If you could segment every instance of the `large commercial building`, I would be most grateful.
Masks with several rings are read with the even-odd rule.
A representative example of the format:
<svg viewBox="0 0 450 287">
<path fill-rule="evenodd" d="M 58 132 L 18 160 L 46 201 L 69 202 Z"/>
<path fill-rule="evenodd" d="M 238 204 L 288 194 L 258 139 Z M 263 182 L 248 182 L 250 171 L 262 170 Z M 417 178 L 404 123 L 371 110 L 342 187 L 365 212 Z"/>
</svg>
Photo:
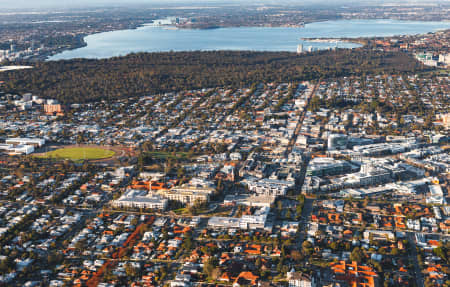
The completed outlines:
<svg viewBox="0 0 450 287">
<path fill-rule="evenodd" d="M 336 160 L 332 158 L 324 157 L 317 157 L 312 159 L 309 164 L 305 175 L 312 176 L 319 176 L 336 175 L 346 173 L 352 171 L 352 166 L 348 162 L 341 160 Z"/>
<path fill-rule="evenodd" d="M 41 146 L 45 145 L 45 139 L 33 138 L 9 138 L 5 140 L 6 144 L 15 145 L 31 145 L 35 147 L 43 147 Z"/>
<path fill-rule="evenodd" d="M 399 143 L 383 143 L 373 144 L 361 146 L 353 146 L 353 150 L 363 156 L 377 156 L 402 153 L 413 148 L 418 147 L 418 144 L 414 142 L 401 142 Z"/>
<path fill-rule="evenodd" d="M 450 53 L 446 54 L 440 54 L 439 57 L 439 62 L 444 64 L 448 66 L 450 66 Z"/>
<path fill-rule="evenodd" d="M 240 228 L 240 218 L 226 217 L 211 217 L 208 221 L 208 226 L 213 228 L 220 229 L 237 228 L 235 229 Z"/>
<path fill-rule="evenodd" d="M 49 115 L 56 114 L 62 114 L 63 112 L 63 108 L 61 104 L 45 104 L 44 107 L 44 112 Z"/>
<path fill-rule="evenodd" d="M 111 205 L 118 208 L 137 208 L 152 209 L 165 210 L 168 204 L 168 200 L 157 195 L 150 195 L 145 191 L 132 189 L 128 191 L 117 200 L 111 201 Z"/>
<path fill-rule="evenodd" d="M 0 150 L 3 150 L 5 153 L 13 155 L 24 154 L 30 154 L 34 152 L 34 146 L 30 145 L 20 145 L 4 144 L 0 144 Z"/>
<path fill-rule="evenodd" d="M 249 191 L 255 192 L 257 195 L 272 196 L 274 197 L 279 196 L 286 195 L 287 191 L 295 185 L 295 182 L 291 181 L 280 180 L 274 179 L 265 178 L 260 180 L 250 180 L 246 181 Z"/>
<path fill-rule="evenodd" d="M 430 185 L 429 188 L 429 194 L 426 199 L 426 203 L 429 204 L 446 204 L 446 199 L 445 199 L 443 191 L 440 185 Z"/>
<path fill-rule="evenodd" d="M 226 217 L 211 217 L 208 222 L 208 227 L 218 229 L 227 229 L 231 228 L 248 229 L 262 229 L 271 230 L 272 226 L 267 226 L 267 218 L 270 211 L 270 207 L 263 207 L 255 211 L 253 215 L 244 215 L 240 218 Z"/>
<path fill-rule="evenodd" d="M 261 196 L 245 194 L 240 194 L 242 195 L 229 195 L 225 196 L 224 203 L 224 204 L 233 205 L 241 205 L 257 207 L 269 207 L 274 203 L 275 199 L 275 197 L 271 196 L 267 196 L 261 195 Z"/>
<path fill-rule="evenodd" d="M 328 150 L 336 150 L 345 149 L 347 146 L 348 140 L 348 136 L 343 134 L 332 134 L 330 135 L 329 135 L 327 143 L 328 143 Z"/>
<path fill-rule="evenodd" d="M 340 191 L 340 195 L 344 197 L 363 198 L 369 196 L 374 196 L 383 194 L 391 191 L 395 188 L 394 187 L 389 185 L 385 185 L 385 186 L 363 189 L 344 189 Z"/>
<path fill-rule="evenodd" d="M 45 144 L 45 140 L 43 139 L 31 138 L 9 138 L 5 140 L 5 144 L 0 144 L 0 150 L 1 150 L 6 153 L 14 155 L 21 154 L 30 154 L 34 152 L 36 147 L 40 147 L 44 145 Z"/>
<path fill-rule="evenodd" d="M 196 202 L 208 202 L 210 198 L 214 193 L 215 189 L 211 187 L 206 187 L 204 186 L 200 187 L 192 185 L 187 184 L 179 187 L 176 187 L 169 190 L 162 190 L 158 192 L 158 194 L 168 199 L 172 200 L 179 201 L 185 204 L 190 205 L 194 204 Z"/>
</svg>

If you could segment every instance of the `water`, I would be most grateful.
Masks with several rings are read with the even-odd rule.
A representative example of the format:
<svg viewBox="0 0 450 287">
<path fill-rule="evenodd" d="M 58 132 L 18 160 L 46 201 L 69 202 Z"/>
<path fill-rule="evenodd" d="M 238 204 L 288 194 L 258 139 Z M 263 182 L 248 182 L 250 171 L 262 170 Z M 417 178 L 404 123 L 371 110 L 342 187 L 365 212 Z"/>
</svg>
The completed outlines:
<svg viewBox="0 0 450 287">
<path fill-rule="evenodd" d="M 134 52 L 190 51 L 197 50 L 243 50 L 266 51 L 296 51 L 298 44 L 303 44 L 305 50 L 309 45 L 319 49 L 326 49 L 331 47 L 348 48 L 360 47 L 359 44 L 342 42 L 334 43 L 327 43 L 305 42 L 299 38 L 316 38 L 339 37 L 351 38 L 379 36 L 407 35 L 420 34 L 436 31 L 442 29 L 450 29 L 450 22 L 431 22 L 384 20 L 338 20 L 332 21 L 319 22 L 308 24 L 303 28 L 271 27 L 239 27 L 202 30 L 190 29 L 170 29 L 166 27 L 151 25 L 146 25 L 133 30 L 121 30 L 90 35 L 85 38 L 87 46 L 77 49 L 60 53 L 53 56 L 48 60 L 54 60 L 78 58 L 106 58 L 128 54 Z"/>
</svg>

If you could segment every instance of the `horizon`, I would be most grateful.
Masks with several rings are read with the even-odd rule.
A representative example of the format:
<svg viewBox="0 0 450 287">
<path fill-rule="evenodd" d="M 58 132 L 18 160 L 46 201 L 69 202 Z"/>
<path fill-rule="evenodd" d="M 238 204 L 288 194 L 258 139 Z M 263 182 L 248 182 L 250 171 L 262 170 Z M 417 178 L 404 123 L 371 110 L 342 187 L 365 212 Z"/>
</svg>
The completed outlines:
<svg viewBox="0 0 450 287">
<path fill-rule="evenodd" d="M 171 7 L 181 5 L 194 5 L 197 7 L 202 6 L 217 5 L 222 6 L 247 5 L 251 6 L 256 5 L 291 6 L 339 6 L 344 5 L 352 7 L 363 6 L 392 5 L 403 5 L 401 6 L 417 5 L 424 6 L 429 5 L 450 4 L 450 0 L 432 0 L 428 1 L 410 0 L 406 1 L 402 0 L 376 0 L 372 1 L 366 0 L 360 1 L 342 0 L 334 1 L 331 3 L 321 0 L 308 0 L 304 1 L 292 0 L 283 0 L 279 1 L 273 0 L 253 0 L 249 1 L 243 0 L 231 0 L 227 1 L 221 0 L 203 0 L 199 1 L 185 0 L 171 0 L 167 1 L 155 0 L 132 0 L 128 1 L 122 0 L 81 0 L 74 2 L 70 1 L 44 0 L 37 1 L 23 0 L 4 0 L 0 2 L 0 8 L 9 11 L 37 11 L 57 9 L 63 9 L 104 8 L 127 7 L 131 8 L 135 7 L 152 6 L 156 8 L 167 7 Z"/>
</svg>

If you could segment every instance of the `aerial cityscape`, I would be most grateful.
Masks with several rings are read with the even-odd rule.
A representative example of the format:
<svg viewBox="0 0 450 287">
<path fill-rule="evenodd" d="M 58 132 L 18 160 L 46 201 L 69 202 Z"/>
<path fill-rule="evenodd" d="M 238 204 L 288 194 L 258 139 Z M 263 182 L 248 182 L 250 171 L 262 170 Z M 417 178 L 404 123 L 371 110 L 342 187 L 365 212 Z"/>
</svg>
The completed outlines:
<svg viewBox="0 0 450 287">
<path fill-rule="evenodd" d="M 82 1 L 70 5 L 51 0 L 40 3 L 6 0 L 0 18 L 0 286 L 77 286 L 81 287 L 150 286 L 190 287 L 195 286 L 372 287 L 408 286 L 413 287 L 450 286 L 450 1 L 317 1 L 198 1 Z"/>
</svg>

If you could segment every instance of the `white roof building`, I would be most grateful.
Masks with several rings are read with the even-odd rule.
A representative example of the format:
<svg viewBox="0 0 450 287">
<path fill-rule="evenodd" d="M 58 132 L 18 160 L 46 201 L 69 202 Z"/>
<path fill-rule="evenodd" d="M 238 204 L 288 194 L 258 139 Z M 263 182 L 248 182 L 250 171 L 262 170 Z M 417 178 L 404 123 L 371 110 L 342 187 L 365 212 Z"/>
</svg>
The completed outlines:
<svg viewBox="0 0 450 287">
<path fill-rule="evenodd" d="M 123 195 L 117 200 L 112 201 L 111 204 L 112 206 L 120 208 L 140 208 L 153 209 L 166 210 L 168 203 L 168 199 L 162 197 L 157 195 L 152 195 L 150 196 L 146 194 L 146 191 L 134 190 L 130 190 Z"/>
<path fill-rule="evenodd" d="M 30 145 L 40 147 L 44 145 L 45 143 L 45 139 L 33 138 L 9 138 L 5 140 L 6 144 L 19 145 Z"/>
</svg>

